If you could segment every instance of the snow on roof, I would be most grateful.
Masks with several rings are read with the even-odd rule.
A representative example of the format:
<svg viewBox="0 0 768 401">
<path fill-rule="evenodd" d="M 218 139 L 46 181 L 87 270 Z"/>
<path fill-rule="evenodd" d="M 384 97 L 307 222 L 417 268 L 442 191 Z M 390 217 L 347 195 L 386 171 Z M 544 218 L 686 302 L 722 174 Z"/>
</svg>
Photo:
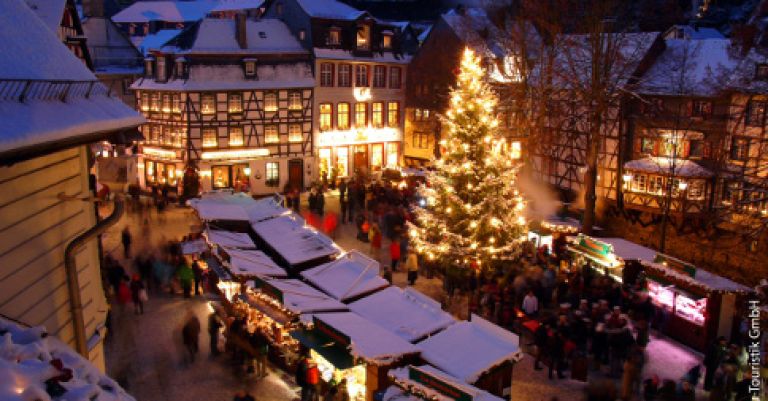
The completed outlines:
<svg viewBox="0 0 768 401">
<path fill-rule="evenodd" d="M 612 245 L 613 249 L 615 255 L 624 260 L 634 260 L 652 262 L 656 258 L 657 251 L 637 244 L 622 238 L 594 238 L 597 240 Z"/>
<path fill-rule="evenodd" d="M 664 272 L 665 275 L 673 276 L 680 281 L 687 282 L 694 286 L 702 286 L 710 290 L 742 292 L 748 292 L 752 290 L 751 288 L 710 272 L 696 268 L 694 277 L 669 267 L 661 263 L 649 262 L 642 262 L 647 267 Z M 674 259 L 666 255 L 665 258 Z"/>
<path fill-rule="evenodd" d="M 713 173 L 692 160 L 681 159 L 673 160 L 667 157 L 656 157 L 650 156 L 645 158 L 629 161 L 624 164 L 624 168 L 628 170 L 660 174 L 673 174 L 679 177 L 711 177 Z"/>
<path fill-rule="evenodd" d="M 178 53 L 201 54 L 223 54 L 234 53 L 238 54 L 247 53 L 251 55 L 278 53 L 284 54 L 291 53 L 304 54 L 309 53 L 301 45 L 282 21 L 275 19 L 246 20 L 246 40 L 247 48 L 241 49 L 236 38 L 235 20 L 207 18 L 201 21 L 195 40 L 190 49 Z"/>
<path fill-rule="evenodd" d="M 291 210 L 283 206 L 284 202 L 283 195 L 275 194 L 272 196 L 257 200 L 250 204 L 245 205 L 244 207 L 248 215 L 251 222 L 256 222 L 274 217 L 291 212 Z"/>
<path fill-rule="evenodd" d="M 73 378 L 62 383 L 67 392 L 58 399 L 75 400 L 122 401 L 136 401 L 128 394 L 112 379 L 104 375 L 86 359 L 53 336 L 41 337 L 46 331 L 43 327 L 25 328 L 0 317 L 0 381 L 0 400 L 50 400 L 51 396 L 46 392 L 46 379 L 64 373 L 53 365 L 61 362 L 63 369 L 71 369 Z"/>
<path fill-rule="evenodd" d="M 211 10 L 219 4 L 215 1 L 199 0 L 193 1 L 138 1 L 127 7 L 113 16 L 112 20 L 117 23 L 143 23 L 153 21 L 161 21 L 175 23 L 194 21 L 201 19 Z"/>
<path fill-rule="evenodd" d="M 243 193 L 234 193 L 227 191 L 220 192 L 209 192 L 205 193 L 198 199 L 193 199 L 189 200 L 190 206 L 197 211 L 202 220 L 228 220 L 256 222 L 290 212 L 290 210 L 282 206 L 283 199 L 278 193 L 273 196 L 255 200 L 250 195 Z"/>
<path fill-rule="evenodd" d="M 717 29 L 705 27 L 698 27 L 687 25 L 674 25 L 673 27 L 669 28 L 665 34 L 665 39 L 691 39 L 695 40 L 718 39 L 722 39 L 725 37 Z"/>
<path fill-rule="evenodd" d="M 350 310 L 379 325 L 409 342 L 413 342 L 447 327 L 456 322 L 451 315 L 442 310 L 440 303 L 435 301 L 421 293 L 410 288 L 403 290 L 397 287 L 391 286 L 354 302 L 349 305 Z"/>
<path fill-rule="evenodd" d="M 331 311 L 336 312 L 349 310 L 347 306 L 323 293 L 307 284 L 297 279 L 272 279 L 267 282 L 282 292 L 283 296 L 283 303 L 284 307 L 294 313 L 299 314 L 327 312 Z"/>
<path fill-rule="evenodd" d="M 358 252 L 353 250 L 332 261 L 301 273 L 303 277 L 311 283 L 338 300 L 343 301 L 389 286 L 389 282 L 379 276 L 380 268 L 379 263 Z"/>
<path fill-rule="evenodd" d="M 245 250 L 232 248 L 228 248 L 224 251 L 230 256 L 230 260 L 229 264 L 231 273 L 236 276 L 283 277 L 287 277 L 287 272 L 278 266 L 274 261 L 261 251 L 255 250 Z"/>
<path fill-rule="evenodd" d="M 351 338 L 351 352 L 353 356 L 359 357 L 373 363 L 384 364 L 392 363 L 404 355 L 418 353 L 419 349 L 415 346 L 375 324 L 352 312 L 345 312 L 341 313 L 328 313 L 314 316 L 319 320 Z"/>
<path fill-rule="evenodd" d="M 313 18 L 345 20 L 355 20 L 366 13 L 365 11 L 361 11 L 339 1 L 333 0 L 297 0 L 297 2 L 308 15 Z"/>
<path fill-rule="evenodd" d="M 469 395 L 473 401 L 504 401 L 502 399 L 476 387 L 472 386 L 429 365 L 415 366 L 410 365 L 402 368 L 391 369 L 388 374 L 391 378 L 405 386 L 411 387 L 415 387 L 437 401 L 455 401 L 455 399 L 445 395 L 437 390 L 422 383 L 411 379 L 410 374 L 411 369 L 423 372 Z M 390 397 L 391 400 L 396 393 L 392 393 Z M 385 395 L 384 401 L 388 401 Z"/>
<path fill-rule="evenodd" d="M 150 50 L 154 49 L 158 49 L 162 47 L 167 43 L 177 37 L 182 31 L 181 29 L 165 29 L 163 30 L 159 30 L 155 33 L 144 36 L 137 36 L 131 37 L 132 43 L 146 56 L 150 54 Z"/>
<path fill-rule="evenodd" d="M 385 391 L 382 396 L 382 401 L 425 401 L 421 398 L 406 392 L 402 389 L 394 385 L 390 385 Z M 451 401 L 441 399 L 439 393 L 431 394 L 435 397 L 436 401 Z M 389 371 L 391 374 L 392 370 Z"/>
<path fill-rule="evenodd" d="M 683 39 L 665 39 L 666 48 L 640 80 L 638 86 L 638 91 L 648 94 L 697 96 L 713 96 L 727 84 L 733 70 L 737 67 L 739 59 L 735 52 L 731 49 L 731 41 L 726 39 L 689 40 Z"/>
<path fill-rule="evenodd" d="M 247 233 L 241 233 L 222 230 L 214 230 L 206 229 L 205 234 L 209 242 L 218 246 L 229 248 L 252 249 L 256 249 L 256 246 L 250 237 Z"/>
<path fill-rule="evenodd" d="M 57 33 L 61 24 L 63 18 L 66 0 L 24 0 L 34 12 L 52 32 Z"/>
<path fill-rule="evenodd" d="M 159 83 L 151 79 L 138 79 L 131 87 L 132 89 L 155 90 L 184 91 L 244 90 L 259 89 L 273 89 L 312 88 L 315 83 L 310 64 L 306 62 L 297 62 L 288 64 L 268 65 L 257 64 L 257 72 L 258 80 L 245 79 L 242 67 L 238 65 L 218 66 L 194 65 L 189 67 L 189 79 L 173 79 L 165 83 Z"/>
<path fill-rule="evenodd" d="M 340 49 L 335 49 L 315 48 L 314 51 L 316 57 L 322 59 L 345 60 L 363 60 L 381 63 L 387 63 L 408 64 L 411 60 L 412 56 L 408 55 L 398 54 L 391 52 L 378 53 L 374 52 L 372 57 L 365 57 L 363 58 L 355 56 L 351 51 Z"/>
<path fill-rule="evenodd" d="M 120 72 L 120 70 L 139 74 L 143 71 L 142 62 L 142 55 L 129 39 L 110 19 L 103 17 L 88 17 L 82 24 L 84 33 L 87 38 L 87 44 L 95 69 L 99 72 Z"/>
<path fill-rule="evenodd" d="M 208 246 L 204 240 L 200 239 L 194 239 L 196 240 L 186 241 L 181 243 L 182 254 L 186 255 L 197 254 L 203 253 L 209 250 Z"/>
<path fill-rule="evenodd" d="M 507 361 L 517 360 L 521 355 L 518 336 L 473 314 L 470 321 L 459 322 L 417 344 L 421 352 L 422 359 L 441 370 L 469 384 L 474 384 L 486 372 Z"/>
<path fill-rule="evenodd" d="M 338 254 L 339 249 L 331 239 L 306 225 L 300 217 L 293 215 L 283 215 L 259 222 L 252 223 L 253 230 L 281 256 L 289 265 L 294 265 L 320 258 Z"/>
<path fill-rule="evenodd" d="M 200 199 L 191 199 L 189 202 L 192 208 L 196 210 L 200 219 L 204 221 L 226 220 L 229 221 L 250 221 L 248 216 L 242 205 L 234 202 L 221 199 L 202 198 Z"/>
<path fill-rule="evenodd" d="M 442 18 L 461 41 L 462 41 L 476 52 L 484 57 L 492 57 L 496 58 L 505 56 L 506 52 L 501 42 L 502 35 L 500 31 L 489 18 L 485 10 L 481 8 L 469 7 L 462 12 L 453 9 L 442 15 Z"/>
<path fill-rule="evenodd" d="M 750 50 L 740 61 L 730 74 L 728 83 L 728 87 L 737 90 L 749 93 L 756 93 L 761 94 L 768 93 L 768 81 L 761 79 L 757 79 L 756 74 L 758 64 L 768 64 L 768 52 L 763 48 L 757 47 Z"/>
<path fill-rule="evenodd" d="M 255 9 L 259 8 L 264 4 L 264 0 L 218 0 L 218 4 L 209 11 L 213 12 L 230 11 L 244 10 Z"/>
</svg>

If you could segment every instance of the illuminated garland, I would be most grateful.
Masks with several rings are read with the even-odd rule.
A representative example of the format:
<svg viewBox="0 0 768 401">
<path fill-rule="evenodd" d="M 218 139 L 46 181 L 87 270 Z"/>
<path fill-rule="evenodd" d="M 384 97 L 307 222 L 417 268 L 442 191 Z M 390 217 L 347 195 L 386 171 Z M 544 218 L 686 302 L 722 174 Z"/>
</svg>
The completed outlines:
<svg viewBox="0 0 768 401">
<path fill-rule="evenodd" d="M 427 202 L 414 210 L 417 224 L 408 223 L 408 233 L 416 251 L 428 260 L 437 260 L 457 265 L 492 269 L 502 261 L 517 259 L 521 253 L 522 243 L 527 240 L 527 222 L 523 214 L 525 203 L 517 188 L 518 163 L 508 154 L 506 141 L 498 129 L 499 122 L 495 116 L 496 96 L 484 81 L 485 73 L 479 58 L 469 48 L 464 52 L 456 88 L 451 92 L 449 109 L 443 119 L 446 137 L 440 142 L 444 157 L 436 162 L 436 171 L 426 173 L 429 187 L 420 186 L 419 193 Z"/>
</svg>

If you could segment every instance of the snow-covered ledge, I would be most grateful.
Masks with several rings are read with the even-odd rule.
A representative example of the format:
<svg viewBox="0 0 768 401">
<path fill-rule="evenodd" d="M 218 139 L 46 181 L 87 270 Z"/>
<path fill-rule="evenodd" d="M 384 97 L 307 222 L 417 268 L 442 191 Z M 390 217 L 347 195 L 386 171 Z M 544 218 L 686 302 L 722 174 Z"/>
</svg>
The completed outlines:
<svg viewBox="0 0 768 401">
<path fill-rule="evenodd" d="M 25 328 L 0 317 L 0 401 L 94 400 L 99 401 L 136 401 L 129 395 L 112 379 L 104 375 L 87 360 L 59 340 L 48 335 L 43 327 Z"/>
</svg>

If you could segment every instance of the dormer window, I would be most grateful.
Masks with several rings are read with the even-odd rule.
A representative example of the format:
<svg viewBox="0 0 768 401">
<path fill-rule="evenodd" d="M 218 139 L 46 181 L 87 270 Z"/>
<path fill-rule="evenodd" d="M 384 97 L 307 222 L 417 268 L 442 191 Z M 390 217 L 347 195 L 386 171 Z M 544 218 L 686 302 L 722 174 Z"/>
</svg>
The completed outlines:
<svg viewBox="0 0 768 401">
<path fill-rule="evenodd" d="M 392 42 L 393 32 L 387 30 L 382 33 L 383 37 L 382 42 L 382 48 L 386 50 L 388 50 L 392 48 Z"/>
<path fill-rule="evenodd" d="M 154 59 L 152 58 L 146 58 L 145 61 L 145 76 L 149 78 L 153 77 L 154 73 Z"/>
<path fill-rule="evenodd" d="M 305 40 L 306 36 L 306 31 L 304 30 L 300 30 L 298 34 L 298 37 L 301 41 Z"/>
<path fill-rule="evenodd" d="M 245 76 L 246 78 L 255 79 L 256 77 L 256 59 L 244 59 L 244 70 Z"/>
<path fill-rule="evenodd" d="M 166 61 L 164 56 L 161 56 L 157 58 L 157 81 L 158 81 L 162 82 L 167 80 L 166 72 Z"/>
<path fill-rule="evenodd" d="M 768 64 L 764 63 L 760 63 L 756 65 L 756 69 L 755 78 L 758 80 L 768 80 Z"/>
<path fill-rule="evenodd" d="M 332 27 L 329 29 L 328 44 L 329 45 L 340 45 L 341 29 L 337 27 L 336 27 Z"/>
<path fill-rule="evenodd" d="M 176 59 L 176 78 L 180 79 L 184 79 L 186 75 L 186 58 L 182 57 L 180 57 Z"/>
<path fill-rule="evenodd" d="M 356 38 L 357 50 L 370 50 L 370 37 L 371 29 L 369 25 L 360 25 L 357 29 L 357 34 Z"/>
</svg>

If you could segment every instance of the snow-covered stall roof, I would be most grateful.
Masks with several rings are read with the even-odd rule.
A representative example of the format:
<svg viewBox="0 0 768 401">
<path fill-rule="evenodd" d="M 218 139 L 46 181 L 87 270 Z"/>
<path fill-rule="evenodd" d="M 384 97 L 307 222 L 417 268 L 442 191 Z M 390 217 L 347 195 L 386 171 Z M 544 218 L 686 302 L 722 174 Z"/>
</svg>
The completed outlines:
<svg viewBox="0 0 768 401">
<path fill-rule="evenodd" d="M 298 62 L 274 64 L 257 63 L 257 72 L 258 80 L 244 79 L 242 66 L 236 65 L 192 65 L 189 69 L 188 79 L 172 79 L 165 83 L 161 83 L 151 79 L 140 79 L 133 83 L 131 88 L 141 90 L 198 91 L 229 90 L 281 89 L 302 88 L 312 88 L 315 83 L 309 62 Z"/>
<path fill-rule="evenodd" d="M 276 193 L 275 195 L 256 200 L 255 201 L 244 206 L 251 222 L 256 222 L 275 217 L 284 214 L 291 213 L 291 210 L 283 206 L 284 200 L 282 196 Z"/>
<path fill-rule="evenodd" d="M 411 342 L 421 339 L 449 326 L 456 322 L 451 315 L 442 310 L 440 303 L 411 288 L 401 289 L 393 285 L 382 290 L 349 304 L 350 310 L 375 323 L 404 339 Z"/>
<path fill-rule="evenodd" d="M 57 33 L 61 23 L 66 3 L 66 0 L 25 0 L 29 6 L 53 33 Z"/>
<path fill-rule="evenodd" d="M 660 157 L 650 156 L 645 158 L 629 161 L 624 164 L 624 168 L 628 170 L 660 174 L 673 174 L 679 177 L 710 177 L 714 174 L 704 167 L 692 160 L 682 159 L 673 160 L 667 157 Z"/>
<path fill-rule="evenodd" d="M 293 266 L 319 259 L 334 256 L 339 253 L 339 249 L 331 239 L 305 224 L 301 218 L 295 215 L 282 215 L 275 218 L 253 223 L 251 225 L 255 233 L 289 265 Z"/>
<path fill-rule="evenodd" d="M 634 260 L 651 262 L 656 258 L 657 251 L 637 244 L 622 238 L 595 238 L 600 241 L 612 245 L 613 249 L 615 255 L 624 260 Z"/>
<path fill-rule="evenodd" d="M 49 400 L 53 398 L 46 392 L 46 380 L 64 374 L 63 369 L 71 369 L 72 378 L 60 383 L 66 390 L 63 396 L 55 399 L 114 401 L 136 401 L 113 380 L 103 374 L 87 360 L 56 338 L 49 336 L 41 337 L 45 331 L 43 327 L 25 328 L 0 317 L 0 399 L 9 401 L 34 400 Z"/>
<path fill-rule="evenodd" d="M 264 0 L 218 0 L 218 4 L 209 11 L 214 12 L 233 11 L 242 10 L 247 10 L 260 8 L 264 4 Z"/>
<path fill-rule="evenodd" d="M 210 243 L 214 244 L 221 247 L 229 248 L 252 249 L 257 248 L 253 241 L 247 233 L 243 233 L 221 230 L 216 230 L 206 229 L 205 235 Z"/>
<path fill-rule="evenodd" d="M 201 19 L 211 10 L 219 4 L 215 1 L 201 0 L 194 1 L 138 1 L 122 10 L 113 16 L 112 20 L 117 23 L 143 23 L 153 21 L 160 21 L 176 23 L 195 21 Z"/>
<path fill-rule="evenodd" d="M 638 91 L 645 94 L 695 96 L 712 96 L 725 87 L 729 81 L 733 70 L 737 67 L 739 60 L 737 52 L 733 50 L 729 39 L 706 39 L 698 40 L 676 39 L 665 39 L 666 47 L 639 81 Z"/>
<path fill-rule="evenodd" d="M 521 356 L 518 336 L 475 315 L 471 315 L 471 320 L 457 323 L 417 344 L 425 361 L 443 371 L 469 384 L 473 384 L 485 373 L 505 362 L 518 360 Z"/>
<path fill-rule="evenodd" d="M 206 18 L 201 21 L 195 39 L 190 48 L 178 53 L 197 54 L 241 54 L 245 53 L 255 55 L 278 53 L 283 54 L 308 54 L 307 50 L 303 48 L 284 23 L 277 19 L 247 20 L 245 27 L 247 48 L 241 48 L 237 40 L 235 21 L 231 19 L 222 19 Z"/>
<path fill-rule="evenodd" d="M 314 48 L 315 58 L 338 60 L 359 60 L 359 57 L 354 55 L 351 51 L 340 49 L 334 49 Z M 380 63 L 388 63 L 407 64 L 411 61 L 412 56 L 404 54 L 399 54 L 388 51 L 389 52 L 375 53 L 370 57 L 365 58 L 369 60 Z"/>
<path fill-rule="evenodd" d="M 343 301 L 355 298 L 389 286 L 389 282 L 381 277 L 379 263 L 357 251 L 353 250 L 332 261 L 301 273 L 304 278 L 314 285 L 338 300 Z"/>
<path fill-rule="evenodd" d="M 470 396 L 473 401 L 503 401 L 503 399 L 478 388 L 462 382 L 458 379 L 445 373 L 429 365 L 415 366 L 410 366 L 393 369 L 388 372 L 388 376 L 392 378 L 398 386 L 409 388 L 415 388 L 435 401 L 456 401 L 455 393 L 451 396 L 445 395 L 446 389 L 452 393 L 456 390 Z M 385 393 L 384 401 L 390 400 L 394 401 L 400 397 L 404 396 L 401 388 L 401 392 L 391 391 L 389 399 Z M 442 392 L 424 383 L 425 382 L 432 383 L 431 377 L 437 379 L 441 383 L 434 383 L 441 387 Z M 418 377 L 423 377 L 423 375 L 429 376 L 423 380 L 419 380 Z"/>
<path fill-rule="evenodd" d="M 224 250 L 230 257 L 229 265 L 231 273 L 236 276 L 280 277 L 287 277 L 287 272 L 278 266 L 274 261 L 261 251 L 255 250 L 248 250 L 228 248 Z"/>
<path fill-rule="evenodd" d="M 201 239 L 194 239 L 196 240 L 186 241 L 181 243 L 181 248 L 182 254 L 186 255 L 199 254 L 206 252 L 209 248 L 205 241 Z"/>
<path fill-rule="evenodd" d="M 347 306 L 299 280 L 295 279 L 274 279 L 272 280 L 266 280 L 268 284 L 281 291 L 283 299 L 283 306 L 287 309 L 296 314 L 320 313 L 325 312 L 340 312 L 349 310 Z"/>
<path fill-rule="evenodd" d="M 688 283 L 692 286 L 697 287 L 702 287 L 707 290 L 731 292 L 751 292 L 751 288 L 726 278 L 698 268 L 693 272 L 693 276 L 672 268 L 662 263 L 644 261 L 643 265 L 652 272 L 655 271 L 664 275 L 673 277 L 680 281 Z M 659 254 L 663 259 L 685 264 L 683 261 L 666 255 Z"/>
<path fill-rule="evenodd" d="M 339 1 L 333 0 L 297 0 L 298 3 L 305 12 L 312 18 L 348 20 L 355 20 L 368 13 L 361 11 Z"/>
<path fill-rule="evenodd" d="M 327 313 L 314 316 L 315 318 L 330 326 L 350 338 L 351 342 L 350 349 L 352 355 L 377 364 L 390 364 L 406 354 L 417 354 L 420 350 L 415 346 L 375 324 L 352 312 L 343 312 L 341 313 Z"/>
<path fill-rule="evenodd" d="M 108 95 L 108 91 L 87 68 L 33 12 L 23 0 L 8 0 L 0 2 L 0 54 L 13 56 L 0 57 L 0 120 L 3 124 L 3 133 L 0 137 L 0 152 L 33 147 L 41 145 L 53 146 L 82 137 L 93 137 L 93 141 L 101 139 L 100 135 L 115 131 L 133 128 L 145 122 L 144 118 L 121 101 Z M 83 81 L 79 83 L 68 83 L 53 85 L 48 82 L 33 82 L 24 93 L 23 101 L 19 101 L 25 84 L 10 80 L 67 81 Z"/>
<path fill-rule="evenodd" d="M 215 221 L 219 220 L 236 221 L 249 221 L 249 218 L 241 203 L 233 198 L 217 197 L 203 197 L 199 199 L 192 199 L 188 201 L 192 208 L 197 211 L 199 218 L 204 221 Z"/>
</svg>

